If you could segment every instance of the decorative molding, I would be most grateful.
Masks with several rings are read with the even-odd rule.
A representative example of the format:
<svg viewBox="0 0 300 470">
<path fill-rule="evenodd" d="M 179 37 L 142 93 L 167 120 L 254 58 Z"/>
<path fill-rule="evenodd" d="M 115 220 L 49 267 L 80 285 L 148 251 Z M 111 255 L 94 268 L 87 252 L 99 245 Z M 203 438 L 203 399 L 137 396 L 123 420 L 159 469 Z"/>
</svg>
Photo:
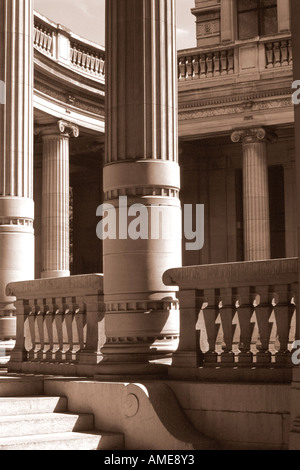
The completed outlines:
<svg viewBox="0 0 300 470">
<path fill-rule="evenodd" d="M 146 302 L 141 301 L 107 302 L 105 304 L 105 309 L 106 313 L 115 313 L 124 312 L 122 313 L 131 312 L 136 312 L 138 311 L 143 312 L 147 312 L 163 310 L 172 310 L 178 308 L 178 302 L 175 298 L 167 301 L 151 301 L 153 302 L 145 301 Z"/>
<path fill-rule="evenodd" d="M 41 83 L 35 80 L 34 89 L 64 104 L 75 107 L 75 108 L 95 114 L 104 117 L 104 104 L 102 108 L 98 106 L 94 105 L 76 97 L 75 97 L 69 93 L 60 92 Z"/>
<path fill-rule="evenodd" d="M 117 199 L 122 196 L 133 197 L 141 197 L 139 196 L 148 197 L 156 197 L 179 198 L 179 191 L 177 188 L 157 187 L 140 187 L 136 188 L 125 188 L 112 190 L 105 192 L 105 201 L 109 201 L 112 200 Z"/>
<path fill-rule="evenodd" d="M 214 35 L 216 35 L 220 33 L 220 19 L 214 19 L 216 20 L 212 20 L 203 22 L 197 22 L 197 36 L 200 37 L 204 37 Z"/>
<path fill-rule="evenodd" d="M 22 218 L 14 218 L 0 217 L 0 226 L 12 226 L 10 225 L 19 226 L 29 227 L 33 228 L 33 221 L 32 219 Z"/>
</svg>

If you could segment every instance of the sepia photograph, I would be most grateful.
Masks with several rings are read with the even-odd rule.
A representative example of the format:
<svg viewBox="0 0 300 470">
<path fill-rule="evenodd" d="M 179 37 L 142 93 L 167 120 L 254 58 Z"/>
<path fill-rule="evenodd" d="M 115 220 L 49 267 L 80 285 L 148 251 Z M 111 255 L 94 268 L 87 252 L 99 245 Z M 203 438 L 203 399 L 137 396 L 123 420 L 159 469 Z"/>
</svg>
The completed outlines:
<svg viewBox="0 0 300 470">
<path fill-rule="evenodd" d="M 0 0 L 0 451 L 99 451 L 98 465 L 134 468 L 171 465 L 197 468 L 203 463 L 201 451 L 213 452 L 212 457 L 223 451 L 279 451 L 300 450 L 300 331 L 298 254 L 300 249 L 300 0 Z"/>
</svg>

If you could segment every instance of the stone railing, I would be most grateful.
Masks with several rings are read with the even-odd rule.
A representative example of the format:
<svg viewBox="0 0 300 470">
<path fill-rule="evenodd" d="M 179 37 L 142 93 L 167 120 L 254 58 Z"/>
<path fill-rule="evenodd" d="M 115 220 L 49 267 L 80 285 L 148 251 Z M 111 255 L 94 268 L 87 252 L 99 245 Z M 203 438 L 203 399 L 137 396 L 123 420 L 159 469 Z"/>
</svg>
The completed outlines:
<svg viewBox="0 0 300 470">
<path fill-rule="evenodd" d="M 271 38 L 256 38 L 252 40 L 242 41 L 238 41 L 230 47 L 221 46 L 217 46 L 213 48 L 196 48 L 179 51 L 178 56 L 178 76 L 179 82 L 200 79 L 204 80 L 219 77 L 221 78 L 235 74 L 246 74 L 259 72 L 261 73 L 272 68 L 283 67 L 292 65 L 292 43 L 290 35 L 278 35 Z"/>
<path fill-rule="evenodd" d="M 53 39 L 54 31 L 49 28 L 45 27 L 42 23 L 35 21 L 34 26 L 34 47 L 44 53 L 50 56 L 54 55 L 53 54 Z"/>
<path fill-rule="evenodd" d="M 34 46 L 36 50 L 48 56 L 62 65 L 69 67 L 74 70 L 91 78 L 104 81 L 105 75 L 105 52 L 104 48 L 88 40 L 82 38 L 65 28 L 52 22 L 36 12 L 34 22 Z"/>
<path fill-rule="evenodd" d="M 100 360 L 100 349 L 104 342 L 103 276 L 98 274 L 20 282 L 9 284 L 7 288 L 9 295 L 16 297 L 17 330 L 15 347 L 12 352 L 8 368 L 10 372 L 75 375 L 93 375 L 95 367 Z"/>
<path fill-rule="evenodd" d="M 272 68 L 281 67 L 289 65 L 292 65 L 293 61 L 292 48 L 292 43 L 291 39 L 285 39 L 283 40 L 273 41 L 265 43 L 266 61 L 266 68 Z"/>
<path fill-rule="evenodd" d="M 298 288 L 298 259 L 293 259 L 276 260 L 190 267 L 171 269 L 164 274 L 164 283 L 169 286 L 174 285 L 179 286 L 180 318 L 180 340 L 178 350 L 174 355 L 170 375 L 175 377 L 194 378 L 205 376 L 213 379 L 212 370 L 225 370 L 226 379 L 239 378 L 237 370 L 256 370 L 256 378 L 264 379 L 266 375 L 265 369 L 273 370 L 281 380 L 283 374 L 288 380 L 292 366 L 291 353 L 293 342 L 297 339 L 296 310 L 296 300 Z M 209 374 L 204 372 L 210 370 Z"/>
<path fill-rule="evenodd" d="M 76 68 L 86 73 L 94 75 L 104 79 L 105 73 L 105 55 L 104 51 L 100 50 L 93 50 L 89 49 L 82 44 L 73 40 L 70 45 L 70 57 L 71 65 Z"/>
<path fill-rule="evenodd" d="M 178 76 L 179 80 L 203 79 L 207 78 L 216 77 L 233 74 L 234 72 L 234 48 L 224 49 L 206 52 L 191 51 L 186 53 L 179 53 L 178 58 Z"/>
</svg>

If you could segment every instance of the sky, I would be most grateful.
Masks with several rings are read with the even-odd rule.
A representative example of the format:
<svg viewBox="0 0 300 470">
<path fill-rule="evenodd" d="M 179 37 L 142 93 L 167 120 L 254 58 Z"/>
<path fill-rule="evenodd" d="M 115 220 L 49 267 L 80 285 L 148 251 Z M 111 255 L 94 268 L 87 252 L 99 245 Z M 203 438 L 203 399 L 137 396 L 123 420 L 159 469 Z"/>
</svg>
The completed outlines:
<svg viewBox="0 0 300 470">
<path fill-rule="evenodd" d="M 104 33 L 105 21 L 104 15 L 105 7 L 105 0 L 34 0 L 34 4 L 35 10 L 55 22 L 63 25 L 79 35 L 100 45 L 104 45 L 105 41 L 105 31 Z M 177 10 L 177 50 L 193 47 L 196 45 L 196 35 L 195 18 L 190 11 L 195 5 L 195 0 L 176 0 Z"/>
</svg>

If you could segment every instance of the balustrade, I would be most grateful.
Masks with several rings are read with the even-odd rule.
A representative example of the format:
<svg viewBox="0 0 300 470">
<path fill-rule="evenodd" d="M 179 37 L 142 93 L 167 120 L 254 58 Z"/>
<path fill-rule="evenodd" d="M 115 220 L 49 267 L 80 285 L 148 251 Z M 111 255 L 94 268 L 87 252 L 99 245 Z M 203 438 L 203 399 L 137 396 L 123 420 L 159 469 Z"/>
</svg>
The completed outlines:
<svg viewBox="0 0 300 470">
<path fill-rule="evenodd" d="M 178 61 L 178 69 L 179 80 L 200 79 L 229 75 L 234 73 L 234 49 L 223 49 L 210 52 L 195 52 L 195 54 L 190 54 L 186 55 L 179 52 Z"/>
<path fill-rule="evenodd" d="M 88 366 L 94 366 L 101 360 L 100 349 L 104 341 L 103 308 L 103 275 L 89 275 L 31 281 L 9 284 L 8 289 L 12 296 L 16 296 L 17 332 L 15 348 L 12 352 L 9 367 L 10 371 L 41 373 L 48 371 L 63 373 L 68 373 L 68 366 L 73 365 L 72 372 L 81 375 L 81 369 L 85 375 L 94 368 Z"/>
<path fill-rule="evenodd" d="M 285 66 L 292 65 L 293 61 L 292 48 L 292 43 L 291 39 L 285 39 L 283 40 L 273 41 L 265 43 L 266 63 L 266 68 L 273 68 Z"/>
<path fill-rule="evenodd" d="M 285 259 L 283 260 L 274 260 L 179 268 L 167 271 L 164 275 L 165 285 L 179 285 L 180 319 L 180 341 L 178 349 L 173 358 L 172 367 L 183 371 L 187 368 L 229 368 L 292 368 L 292 345 L 297 338 L 296 311 L 296 295 L 298 288 L 297 274 L 298 270 L 298 259 Z"/>
<path fill-rule="evenodd" d="M 46 54 L 52 56 L 53 52 L 53 32 L 49 29 L 45 27 L 41 24 L 35 21 L 34 26 L 34 47 Z"/>
</svg>

